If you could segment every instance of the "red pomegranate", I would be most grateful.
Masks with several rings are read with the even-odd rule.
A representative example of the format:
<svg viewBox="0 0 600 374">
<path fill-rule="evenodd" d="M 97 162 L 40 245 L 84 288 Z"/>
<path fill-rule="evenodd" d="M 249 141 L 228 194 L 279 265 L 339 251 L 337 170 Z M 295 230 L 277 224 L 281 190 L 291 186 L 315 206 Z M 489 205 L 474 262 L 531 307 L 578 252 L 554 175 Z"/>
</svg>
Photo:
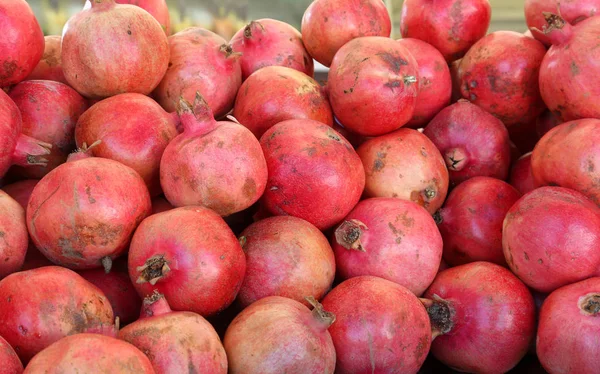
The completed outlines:
<svg viewBox="0 0 600 374">
<path fill-rule="evenodd" d="M 169 10 L 167 5 L 166 0 L 114 0 L 120 4 L 129 4 L 138 6 L 145 10 L 153 16 L 160 24 L 166 35 L 169 36 L 171 33 L 171 24 Z"/>
<path fill-rule="evenodd" d="M 83 10 L 69 19 L 63 31 L 61 58 L 65 77 L 71 86 L 84 96 L 91 98 L 102 98 L 130 92 L 134 93 L 149 94 L 158 85 L 166 71 L 169 60 L 169 50 L 167 38 L 159 23 L 147 12 L 137 6 L 116 4 L 115 0 L 95 0 L 89 2 Z"/>
<path fill-rule="evenodd" d="M 531 159 L 532 153 L 530 152 L 520 157 L 512 167 L 509 180 L 510 184 L 518 190 L 521 194 L 525 194 L 532 191 L 536 188 L 531 168 Z"/>
<path fill-rule="evenodd" d="M 31 73 L 27 76 L 26 80 L 49 80 L 63 83 L 68 85 L 62 68 L 61 53 L 61 35 L 50 35 L 45 37 L 45 48 L 41 59 Z"/>
<path fill-rule="evenodd" d="M 392 39 L 381 37 L 359 37 L 345 44 L 336 54 L 331 66 L 328 77 L 328 94 L 335 115 L 348 130 L 363 136 L 379 136 L 398 129 L 410 121 L 416 108 L 419 89 L 419 75 L 417 62 L 407 48 Z"/>
<path fill-rule="evenodd" d="M 340 48 L 354 38 L 369 36 L 389 37 L 391 32 L 391 20 L 385 4 L 378 0 L 347 0 L 342 2 L 335 0 L 316 0 L 311 3 L 306 10 L 302 19 L 301 28 L 303 42 L 310 55 L 325 66 L 330 66 L 335 55 Z"/>
<path fill-rule="evenodd" d="M 29 240 L 25 218 L 25 212 L 22 206 L 5 192 L 0 189 L 0 279 L 1 279 L 12 273 L 19 271 L 24 263 Z"/>
<path fill-rule="evenodd" d="M 14 350 L 11 346 L 5 339 L 0 336 L 0 362 L 2 362 L 2 367 L 0 367 L 0 374 L 19 374 L 23 373 L 23 365 L 20 360 L 18 356 Z"/>
</svg>

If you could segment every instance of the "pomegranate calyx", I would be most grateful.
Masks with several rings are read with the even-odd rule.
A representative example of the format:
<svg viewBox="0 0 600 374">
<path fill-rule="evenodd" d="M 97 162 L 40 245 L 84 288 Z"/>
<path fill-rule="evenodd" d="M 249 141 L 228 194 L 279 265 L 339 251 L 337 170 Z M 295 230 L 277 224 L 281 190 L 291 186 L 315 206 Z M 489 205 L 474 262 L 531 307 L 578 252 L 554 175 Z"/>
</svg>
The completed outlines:
<svg viewBox="0 0 600 374">
<path fill-rule="evenodd" d="M 451 331 L 454 326 L 454 309 L 449 302 L 436 295 L 434 295 L 432 299 L 420 299 L 425 307 L 430 318 L 432 330 L 432 338 L 434 339 L 439 336 L 446 334 Z"/>
<path fill-rule="evenodd" d="M 227 59 L 233 56 L 234 57 L 241 57 L 242 55 L 243 54 L 239 52 L 235 52 L 230 44 L 222 44 L 219 49 L 220 51 L 221 52 L 225 54 L 226 59 Z"/>
<path fill-rule="evenodd" d="M 157 290 L 155 290 L 152 294 L 147 296 L 144 298 L 142 308 L 140 314 L 140 318 L 145 318 L 167 314 L 172 312 L 172 311 L 164 295 Z"/>
<path fill-rule="evenodd" d="M 171 270 L 168 264 L 163 255 L 155 255 L 148 259 L 143 266 L 140 266 L 135 269 L 141 273 L 135 283 L 141 284 L 147 282 L 154 286 L 157 282 L 165 276 Z"/>
<path fill-rule="evenodd" d="M 89 146 L 85 142 L 76 150 L 69 155 L 67 159 L 67 162 L 71 162 L 90 157 L 93 157 L 90 153 L 91 150 L 101 144 L 102 140 L 97 140 Z"/>
<path fill-rule="evenodd" d="M 585 296 L 580 299 L 579 306 L 580 309 L 583 314 L 591 316 L 600 316 L 600 293 L 593 293 Z"/>
<path fill-rule="evenodd" d="M 363 231 L 368 230 L 367 226 L 359 220 L 352 219 L 354 220 L 345 221 L 336 229 L 335 234 L 335 238 L 338 244 L 347 249 L 356 250 L 362 252 L 366 252 L 364 247 L 360 240 L 362 235 Z"/>
<path fill-rule="evenodd" d="M 305 297 L 305 299 L 313 308 L 312 312 L 315 319 L 324 325 L 325 329 L 329 328 L 336 320 L 336 316 L 332 313 L 325 310 L 324 309 L 321 303 L 319 303 L 314 297 L 310 296 L 309 297 Z"/>
<path fill-rule="evenodd" d="M 112 259 L 108 256 L 106 256 L 101 259 L 101 263 L 103 267 L 106 274 L 109 274 L 112 268 L 113 263 Z"/>
<path fill-rule="evenodd" d="M 449 170 L 456 171 L 461 171 L 466 166 L 467 160 L 467 156 L 463 149 L 459 148 L 453 148 L 448 150 L 445 154 L 445 161 L 447 166 Z"/>
<path fill-rule="evenodd" d="M 23 166 L 47 166 L 48 160 L 44 157 L 51 153 L 52 145 L 38 140 L 23 134 L 21 134 L 18 139 L 12 158 L 13 164 Z"/>
</svg>

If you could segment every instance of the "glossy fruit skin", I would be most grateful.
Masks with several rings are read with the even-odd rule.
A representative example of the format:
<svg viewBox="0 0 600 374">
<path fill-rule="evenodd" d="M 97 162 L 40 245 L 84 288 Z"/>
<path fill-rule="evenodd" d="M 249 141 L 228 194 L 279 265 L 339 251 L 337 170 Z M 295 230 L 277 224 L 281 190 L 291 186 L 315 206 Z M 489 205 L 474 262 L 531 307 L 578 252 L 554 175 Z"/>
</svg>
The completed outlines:
<svg viewBox="0 0 600 374">
<path fill-rule="evenodd" d="M 513 166 L 510 174 L 509 183 L 519 191 L 523 195 L 534 190 L 536 188 L 531 167 L 531 158 L 532 154 L 531 152 L 522 156 L 517 160 Z"/>
<path fill-rule="evenodd" d="M 2 362 L 2 367 L 0 367 L 0 374 L 19 374 L 23 373 L 23 365 L 20 360 L 18 356 L 14 350 L 6 340 L 0 336 L 0 362 Z"/>
<path fill-rule="evenodd" d="M 304 219 L 322 230 L 330 228 L 343 219 L 359 201 L 364 188 L 364 170 L 358 156 L 348 141 L 328 126 L 316 121 L 308 120 L 288 120 L 275 125 L 261 137 L 261 143 L 268 167 L 268 180 L 266 189 L 261 201 L 273 215 L 289 215 Z"/>
<path fill-rule="evenodd" d="M 508 127 L 521 123 L 528 123 L 535 120 L 544 110 L 545 106 L 541 96 L 538 80 L 541 65 L 547 49 L 538 41 L 516 32 L 508 31 L 498 31 L 481 38 L 464 56 L 459 67 L 459 73 L 462 96 L 499 118 Z"/>
<path fill-rule="evenodd" d="M 292 26 L 284 22 L 273 19 L 266 18 L 252 21 L 236 33 L 231 40 L 232 49 L 243 54 L 240 60 L 242 71 L 243 81 L 256 71 L 267 66 L 282 66 L 291 68 L 312 77 L 314 73 L 314 61 L 304 46 L 301 33 Z"/>
<path fill-rule="evenodd" d="M 0 335 L 10 343 L 25 364 L 36 354 L 63 337 L 84 332 L 89 329 L 113 325 L 113 311 L 105 295 L 97 288 L 72 271 L 58 266 L 48 266 L 37 269 L 15 273 L 0 281 Z"/>
<path fill-rule="evenodd" d="M 558 288 L 596 275 L 600 266 L 600 253 L 596 250 L 600 244 L 600 209 L 583 195 L 575 191 L 560 187 L 541 187 L 522 197 L 508 212 L 503 225 L 503 246 L 505 257 L 511 269 L 525 284 L 539 292 L 548 293 Z"/>
<path fill-rule="evenodd" d="M 444 270 L 438 275 L 424 297 L 431 299 L 436 296 L 448 303 L 453 310 L 451 317 L 452 329 L 446 334 L 436 337 L 432 344 L 431 351 L 436 358 L 446 365 L 464 372 L 506 373 L 514 367 L 526 354 L 535 334 L 535 305 L 532 295 L 524 284 L 508 270 L 503 267 L 487 262 L 476 262 Z"/>
<path fill-rule="evenodd" d="M 407 124 L 413 116 L 419 91 L 419 78 L 417 62 L 407 48 L 392 39 L 380 37 L 361 37 L 352 40 L 340 48 L 331 65 L 328 77 L 328 94 L 335 115 L 345 128 L 360 135 L 369 136 L 377 136 L 389 133 Z"/>
<path fill-rule="evenodd" d="M 450 194 L 443 208 L 436 213 L 436 219 L 443 238 L 444 248 L 444 258 L 449 265 L 455 266 L 478 261 L 486 261 L 506 266 L 506 262 L 502 248 L 502 226 L 506 214 L 521 195 L 515 188 L 503 181 L 488 177 L 474 177 L 457 186 Z"/>
<path fill-rule="evenodd" d="M 364 275 L 376 276 L 396 283 L 408 289 L 417 296 L 421 295 L 429 286 L 437 274 L 442 254 L 442 239 L 429 212 L 417 204 L 396 198 L 372 198 L 360 201 L 336 231 L 332 240 L 338 272 L 338 277 L 342 280 Z M 345 229 L 349 224 L 353 228 L 349 230 Z M 354 241 L 357 234 L 358 240 Z"/>
<path fill-rule="evenodd" d="M 29 239 L 25 217 L 25 212 L 21 205 L 5 192 L 0 189 L 0 237 L 2 240 L 0 242 L 0 279 L 1 279 L 12 273 L 19 271 L 23 265 L 28 247 Z"/>
<path fill-rule="evenodd" d="M 444 0 L 440 1 L 422 0 L 406 0 L 403 4 L 400 27 L 403 38 L 414 38 L 422 40 L 432 45 L 442 53 L 449 63 L 460 58 L 468 51 L 470 47 L 485 35 L 490 24 L 491 16 L 491 7 L 488 0 Z"/>
<path fill-rule="evenodd" d="M 101 372 L 117 374 L 151 374 L 155 373 L 149 360 L 142 352 L 129 343 L 112 337 L 95 334 L 78 334 L 61 339 L 38 354 L 27 366 L 24 373 L 29 374 L 45 373 L 54 374 L 80 372 Z"/>
<path fill-rule="evenodd" d="M 597 304 L 600 297 L 600 278 L 596 277 L 559 288 L 549 295 L 542 306 L 540 313 L 537 340 L 537 354 L 544 368 L 550 373 L 594 373 L 597 369 L 595 358 L 600 354 L 600 348 L 596 342 L 600 331 L 597 321 L 599 313 Z M 586 302 L 591 295 L 591 303 Z M 586 306 L 592 310 L 586 310 Z"/>
<path fill-rule="evenodd" d="M 397 284 L 377 277 L 361 276 L 344 281 L 330 292 L 323 301 L 323 308 L 336 315 L 336 321 L 329 329 L 336 349 L 337 357 L 336 372 L 417 373 L 426 358 L 431 342 L 431 327 L 426 310 L 416 297 L 407 289 Z M 405 349 L 394 349 L 394 347 L 402 347 Z"/>
<path fill-rule="evenodd" d="M 36 65 L 40 60 L 44 51 L 44 36 L 41 28 L 31 8 L 25 0 L 0 0 L 0 34 L 3 35 L 0 45 L 0 88 L 19 83 L 23 80 L 32 72 Z"/>
<path fill-rule="evenodd" d="M 271 127 L 280 122 L 293 119 L 306 119 L 318 121 L 329 126 L 333 126 L 333 113 L 327 97 L 318 83 L 312 78 L 302 73 L 288 67 L 270 66 L 261 69 L 250 76 L 243 84 L 238 92 L 234 108 L 233 115 L 239 122 L 253 132 L 258 139 Z"/>
<path fill-rule="evenodd" d="M 353 39 L 360 37 L 371 36 L 389 37 L 391 33 L 391 20 L 386 7 L 380 0 L 348 0 L 341 3 L 335 0 L 316 0 L 309 5 L 304 14 L 301 25 L 303 42 L 311 56 L 325 66 L 330 66 L 335 55 L 341 47 Z"/>
<path fill-rule="evenodd" d="M 27 77 L 25 80 L 48 80 L 63 83 L 69 85 L 64 75 L 61 58 L 61 35 L 49 35 L 44 37 L 45 41 L 45 48 L 42 57 L 34 69 Z"/>
<path fill-rule="evenodd" d="M 140 7 L 145 10 L 153 16 L 160 24 L 162 28 L 167 36 L 171 35 L 171 24 L 169 10 L 167 4 L 165 0 L 114 0 L 120 4 L 131 4 Z"/>
<path fill-rule="evenodd" d="M 422 206 L 433 215 L 442 205 L 448 192 L 449 176 L 443 157 L 435 146 L 426 136 L 415 130 L 409 129 L 401 129 L 392 133 L 365 141 L 357 150 L 366 171 L 366 181 L 364 197 L 396 197 L 414 202 Z"/>
</svg>

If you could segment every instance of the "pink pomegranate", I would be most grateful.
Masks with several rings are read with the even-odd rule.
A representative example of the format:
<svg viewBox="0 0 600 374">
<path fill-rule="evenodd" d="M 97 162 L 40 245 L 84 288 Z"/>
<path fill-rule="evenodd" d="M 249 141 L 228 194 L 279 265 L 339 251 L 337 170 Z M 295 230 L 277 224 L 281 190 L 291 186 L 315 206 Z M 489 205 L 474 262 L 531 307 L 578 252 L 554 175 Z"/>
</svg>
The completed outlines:
<svg viewBox="0 0 600 374">
<path fill-rule="evenodd" d="M 294 119 L 308 119 L 318 121 L 330 126 L 333 126 L 333 114 L 327 98 L 320 85 L 312 78 L 302 73 L 288 67 L 270 66 L 261 69 L 249 77 L 242 85 L 237 95 L 233 113 L 234 117 L 242 124 L 253 132 L 256 137 L 260 138 L 266 131 L 279 122 Z"/>
<path fill-rule="evenodd" d="M 278 216 L 265 219 L 252 224 L 243 231 L 240 238 L 247 262 L 246 273 L 242 286 L 238 295 L 238 300 L 244 308 L 260 299 L 270 296 L 283 296 L 310 305 L 305 299 L 306 296 L 311 296 L 320 301 L 330 289 L 336 272 L 335 260 L 333 252 L 326 237 L 314 226 L 308 222 L 298 218 L 286 216 Z"/>
<path fill-rule="evenodd" d="M 63 33 L 61 57 L 65 77 L 71 86 L 84 96 L 91 98 L 102 98 L 130 92 L 134 93 L 149 94 L 158 85 L 165 73 L 169 60 L 169 50 L 167 38 L 159 23 L 147 12 L 137 6 L 116 4 L 115 0 L 95 0 L 88 3 L 82 11 L 69 19 Z M 99 40 L 98 35 L 103 36 Z"/>
<path fill-rule="evenodd" d="M 0 189 L 0 279 L 1 279 L 12 273 L 19 271 L 23 265 L 25 258 L 29 241 L 25 216 L 25 212 L 21 205 L 5 192 Z"/>
<path fill-rule="evenodd" d="M 432 338 L 431 327 L 426 310 L 416 297 L 407 289 L 395 283 L 377 277 L 361 276 L 344 281 L 330 292 L 323 301 L 323 307 L 336 316 L 336 321 L 329 329 L 337 354 L 336 372 L 353 373 L 379 372 L 386 373 L 417 373 L 428 354 Z"/>
<path fill-rule="evenodd" d="M 363 136 L 379 136 L 398 129 L 410 121 L 416 108 L 419 89 L 419 74 L 417 62 L 407 48 L 392 39 L 381 37 L 360 37 L 352 40 L 340 48 L 331 65 L 328 77 L 328 94 L 335 115 L 348 130 Z"/>
<path fill-rule="evenodd" d="M 287 23 L 268 18 L 252 21 L 237 32 L 231 40 L 232 49 L 242 54 L 240 61 L 243 81 L 247 79 L 251 74 L 260 69 L 269 66 L 282 66 L 294 69 L 313 77 L 314 67 L 313 59 L 305 49 L 300 32 Z"/>
<path fill-rule="evenodd" d="M 196 27 L 187 29 L 169 37 L 170 55 L 169 67 L 161 82 L 154 92 L 154 96 L 164 109 L 169 112 L 175 112 L 181 97 L 192 103 L 197 92 L 201 93 L 218 119 L 228 113 L 233 106 L 237 92 L 242 83 L 242 74 L 240 62 L 240 54 L 233 50 L 222 37 L 208 30 Z"/>
<path fill-rule="evenodd" d="M 521 194 L 525 194 L 532 191 L 536 188 L 531 168 L 531 159 L 532 153 L 530 152 L 520 157 L 512 167 L 509 180 L 510 184 L 518 190 Z"/>
<path fill-rule="evenodd" d="M 257 301 L 245 309 L 232 321 L 225 334 L 224 344 L 229 362 L 229 374 L 262 373 L 322 373 L 333 374 L 336 367 L 336 352 L 328 329 L 337 317 L 328 311 L 312 297 L 306 297 L 313 306 L 312 312 L 304 305 L 297 301 L 279 296 L 270 296 Z"/>
<path fill-rule="evenodd" d="M 497 31 L 482 38 L 469 50 L 461 61 L 459 68 L 459 74 L 462 96 L 489 112 L 498 118 L 507 126 L 534 121 L 545 108 L 538 83 L 540 68 L 546 52 L 544 45 L 537 40 L 527 37 L 520 33 L 509 31 Z"/>
<path fill-rule="evenodd" d="M 401 129 L 387 135 L 367 140 L 357 150 L 366 171 L 365 197 L 395 197 L 412 201 L 422 206 L 433 215 L 442 205 L 448 193 L 449 177 L 444 160 L 437 148 L 426 136 L 415 130 L 409 129 Z"/>
<path fill-rule="evenodd" d="M 418 128 L 428 124 L 434 117 L 438 113 L 444 108 L 449 105 L 452 93 L 452 81 L 449 68 L 444 58 L 439 51 L 429 44 L 418 39 L 406 38 L 397 41 L 403 46 L 412 54 L 418 64 L 419 88 L 415 110 L 412 118 L 407 125 L 412 128 Z"/>
<path fill-rule="evenodd" d="M 135 93 L 129 93 L 115 96 L 98 102 L 83 114 L 77 123 L 75 130 L 75 140 L 80 148 L 84 143 L 92 144 L 98 140 L 102 142 L 89 151 L 95 156 L 112 159 L 132 168 L 142 177 L 152 196 L 156 196 L 161 193 L 159 168 L 161 158 L 166 147 L 178 134 L 179 119 L 176 113 L 167 113 L 153 100 L 147 96 Z"/>
<path fill-rule="evenodd" d="M 145 10 L 153 16 L 160 24 L 162 28 L 167 36 L 171 35 L 171 24 L 169 10 L 167 6 L 166 0 L 114 0 L 120 4 L 128 4 L 135 5 Z"/>
<path fill-rule="evenodd" d="M 459 184 L 470 178 L 477 176 L 487 176 L 505 180 L 508 175 L 510 164 L 510 146 L 509 134 L 502 122 L 476 105 L 464 100 L 458 102 L 442 110 L 429 124 L 425 129 L 424 133 L 436 146 L 442 154 L 449 173 L 451 184 Z"/>
<path fill-rule="evenodd" d="M 174 206 L 169 203 L 166 199 L 166 198 L 165 198 L 161 196 L 154 198 L 152 201 L 152 210 L 151 214 L 155 214 L 167 211 L 175 208 L 174 207 Z"/>
<path fill-rule="evenodd" d="M 213 315 L 223 310 L 233 302 L 242 284 L 246 267 L 246 261 L 239 242 L 222 218 L 210 209 L 194 206 L 175 209 L 150 216 L 141 223 L 132 240 L 129 252 L 129 274 L 140 296 L 146 297 L 156 290 L 163 294 L 174 310 L 195 312 L 203 316 Z"/>
<path fill-rule="evenodd" d="M 173 206 L 202 205 L 213 210 L 222 216 L 227 216 L 245 209 L 254 204 L 262 195 L 267 182 L 267 165 L 259 142 L 248 129 L 236 123 L 226 121 L 218 122 L 213 118 L 213 113 L 202 96 L 198 95 L 193 105 L 182 99 L 178 112 L 184 130 L 182 134 L 173 139 L 165 149 L 160 165 L 160 182 L 166 197 Z"/>
<path fill-rule="evenodd" d="M 373 198 L 361 201 L 336 229 L 332 240 L 339 277 L 345 279 L 365 275 L 377 276 L 394 282 L 406 288 L 416 295 L 421 295 L 433 281 L 438 270 L 442 254 L 442 239 L 429 212 L 420 206 L 412 202 L 395 198 Z"/>
<path fill-rule="evenodd" d="M 2 367 L 0 367 L 0 374 L 19 374 L 23 373 L 23 365 L 20 360 L 18 356 L 14 350 L 11 346 L 5 339 L 0 336 L 0 362 L 2 362 Z"/>
<path fill-rule="evenodd" d="M 547 110 L 541 114 L 538 118 L 536 122 L 536 126 L 537 136 L 540 138 L 553 128 L 563 123 L 560 119 L 558 119 L 551 111 Z"/>
<path fill-rule="evenodd" d="M 403 38 L 414 38 L 422 40 L 432 45 L 442 53 L 449 63 L 460 58 L 469 50 L 469 48 L 486 34 L 491 21 L 491 7 L 488 0 L 434 0 L 405 0 L 403 4 L 400 28 Z"/>
<path fill-rule="evenodd" d="M 71 372 L 75 372 L 123 374 L 151 374 L 155 373 L 149 360 L 143 352 L 126 342 L 112 337 L 86 333 L 65 337 L 45 349 L 32 359 L 25 369 L 24 374 L 35 374 L 39 373 L 56 374 Z"/>
<path fill-rule="evenodd" d="M 53 81 L 34 80 L 21 82 L 10 90 L 9 95 L 21 112 L 22 120 L 22 132 L 26 135 L 53 145 L 50 155 L 44 156 L 48 161 L 46 166 L 16 167 L 15 174 L 28 178 L 34 178 L 39 179 L 58 166 L 66 161 L 67 157 L 75 148 L 73 137 L 76 123 L 78 119 L 88 107 L 86 100 L 74 90 L 65 84 Z"/>
<path fill-rule="evenodd" d="M 26 80 L 48 80 L 68 84 L 64 75 L 61 58 L 61 35 L 50 35 L 45 37 L 45 48 L 41 59 L 37 65 L 27 77 Z"/>
<path fill-rule="evenodd" d="M 389 37 L 391 32 L 391 21 L 385 4 L 378 0 L 349 0 L 341 2 L 334 0 L 317 0 L 312 2 L 306 10 L 302 19 L 301 28 L 303 42 L 311 56 L 325 66 L 330 66 L 335 55 L 341 47 L 353 39 L 360 37 L 372 36 Z"/>
<path fill-rule="evenodd" d="M 44 51 L 44 38 L 42 30 L 31 8 L 25 0 L 0 0 L 0 34 L 3 38 L 0 42 L 0 88 L 12 85 L 18 83 L 26 78 L 33 70 L 40 60 Z"/>
<path fill-rule="evenodd" d="M 506 262 L 502 248 L 502 228 L 504 219 L 508 211 L 521 196 L 517 190 L 506 182 L 488 177 L 474 177 L 461 184 L 451 192 L 443 208 L 438 211 L 435 216 L 444 244 L 444 258 L 449 265 L 455 266 L 478 261 L 486 261 L 506 266 Z"/>
<path fill-rule="evenodd" d="M 50 266 L 37 269 L 15 273 L 0 281 L 0 335 L 10 343 L 25 364 L 37 353 L 63 337 L 97 329 L 102 326 L 110 326 L 113 322 L 113 311 L 105 295 L 97 288 L 72 271 L 58 266 Z"/>
<path fill-rule="evenodd" d="M 597 275 L 600 268 L 600 253 L 597 249 L 600 244 L 600 209 L 592 202 L 579 192 L 560 187 L 541 187 L 527 194 L 512 207 L 506 216 L 503 227 L 503 245 L 505 257 L 512 271 L 527 285 L 537 291 L 547 293 L 566 285 Z"/>
<path fill-rule="evenodd" d="M 133 345 L 146 354 L 150 360 L 154 369 L 158 373 L 219 373 L 226 374 L 228 365 L 226 353 L 218 335 L 210 323 L 198 314 L 190 312 L 173 312 L 163 295 L 155 293 L 145 299 L 139 320 L 127 326 L 119 331 L 119 338 Z"/>
<path fill-rule="evenodd" d="M 289 215 L 304 219 L 322 230 L 331 228 L 345 217 L 359 201 L 365 185 L 364 172 L 360 159 L 348 141 L 330 127 L 317 121 L 309 120 L 288 120 L 273 126 L 261 137 L 261 143 L 268 166 L 268 182 L 262 201 L 268 211 L 275 215 Z"/>
<path fill-rule="evenodd" d="M 597 362 L 595 358 L 600 356 L 600 348 L 597 343 L 597 338 L 600 333 L 600 327 L 597 320 L 600 315 L 600 278 L 596 277 L 562 287 L 555 291 L 545 300 L 540 313 L 537 340 L 537 354 L 543 367 L 550 373 L 594 373 L 597 369 Z"/>
<path fill-rule="evenodd" d="M 423 301 L 430 317 L 435 339 L 430 347 L 434 357 L 449 367 L 462 372 L 507 373 L 525 356 L 534 337 L 536 312 L 533 297 L 527 288 L 508 269 L 488 262 L 475 262 L 446 270 L 440 273 L 425 294 L 427 299 Z"/>
</svg>

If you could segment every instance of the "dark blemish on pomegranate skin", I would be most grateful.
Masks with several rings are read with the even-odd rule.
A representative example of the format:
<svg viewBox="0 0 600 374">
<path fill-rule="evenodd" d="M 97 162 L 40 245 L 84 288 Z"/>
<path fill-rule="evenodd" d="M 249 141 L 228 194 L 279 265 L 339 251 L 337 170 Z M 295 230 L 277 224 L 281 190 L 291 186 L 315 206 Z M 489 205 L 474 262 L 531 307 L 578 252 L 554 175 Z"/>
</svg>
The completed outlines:
<svg viewBox="0 0 600 374">
<path fill-rule="evenodd" d="M 399 73 L 402 67 L 403 66 L 407 66 L 408 62 L 402 58 L 398 56 L 395 56 L 388 52 L 381 52 L 383 53 L 378 53 L 377 56 L 381 58 L 383 61 L 387 63 L 392 71 L 396 73 Z"/>
</svg>

